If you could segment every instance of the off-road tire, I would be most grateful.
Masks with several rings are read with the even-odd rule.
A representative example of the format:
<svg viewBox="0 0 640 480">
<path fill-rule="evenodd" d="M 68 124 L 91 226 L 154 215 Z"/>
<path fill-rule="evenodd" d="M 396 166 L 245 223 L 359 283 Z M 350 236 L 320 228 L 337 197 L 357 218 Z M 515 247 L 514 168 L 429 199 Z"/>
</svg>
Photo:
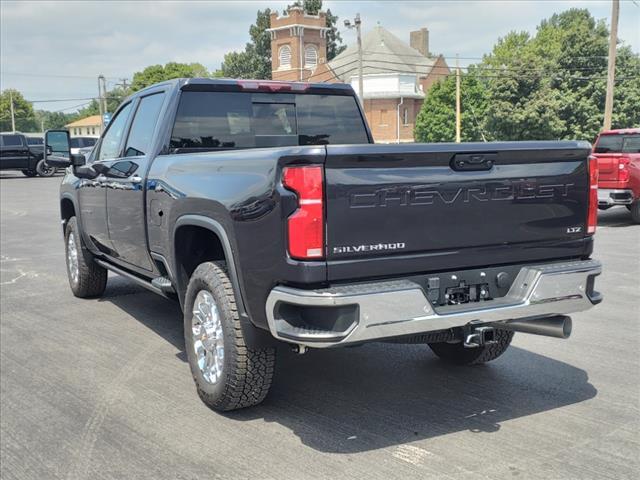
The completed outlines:
<svg viewBox="0 0 640 480">
<path fill-rule="evenodd" d="M 69 282 L 72 291 L 75 296 L 81 298 L 99 297 L 104 293 L 106 286 L 108 273 L 106 269 L 95 263 L 94 258 L 83 242 L 78 226 L 76 217 L 72 217 L 67 223 L 65 231 L 65 257 Z M 69 254 L 69 237 L 73 235 L 77 251 L 78 267 L 78 276 L 77 281 L 73 281 L 70 269 Z"/>
<path fill-rule="evenodd" d="M 631 214 L 632 221 L 635 223 L 640 223 L 640 199 L 635 201 L 634 202 L 630 207 L 629 209 Z"/>
<path fill-rule="evenodd" d="M 38 175 L 37 171 L 33 170 L 23 169 L 25 170 L 21 170 L 21 171 L 23 174 L 24 175 L 31 178 L 32 177 L 34 177 Z"/>
<path fill-rule="evenodd" d="M 273 347 L 257 349 L 247 347 L 238 312 L 233 287 L 228 275 L 225 262 L 206 262 L 199 265 L 192 274 L 187 289 L 184 305 L 184 327 L 185 345 L 188 361 L 199 397 L 209 407 L 218 411 L 228 411 L 253 406 L 262 402 L 266 396 L 272 383 L 275 366 L 276 351 Z M 206 290 L 213 296 L 222 325 L 224 352 L 222 375 L 215 383 L 207 382 L 198 366 L 192 332 L 192 320 L 195 299 L 201 290 Z"/>
<path fill-rule="evenodd" d="M 456 343 L 450 343 L 444 342 L 428 344 L 432 351 L 443 360 L 447 362 L 459 365 L 473 365 L 482 364 L 494 360 L 503 354 L 509 346 L 513 338 L 514 332 L 496 329 L 494 332 L 496 343 L 479 347 L 471 348 L 467 348 L 463 346 L 462 342 Z"/>
<path fill-rule="evenodd" d="M 36 171 L 39 176 L 44 177 L 49 177 L 53 176 L 56 172 L 57 171 L 55 167 L 51 167 L 47 165 L 45 160 L 41 158 L 36 165 Z"/>
</svg>

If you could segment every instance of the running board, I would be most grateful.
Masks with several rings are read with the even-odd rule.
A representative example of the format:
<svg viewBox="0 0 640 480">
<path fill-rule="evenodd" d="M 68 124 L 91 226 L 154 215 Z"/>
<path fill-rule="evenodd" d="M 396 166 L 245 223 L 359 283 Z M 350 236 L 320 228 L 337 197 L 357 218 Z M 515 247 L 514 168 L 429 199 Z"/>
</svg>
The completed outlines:
<svg viewBox="0 0 640 480">
<path fill-rule="evenodd" d="M 157 277 L 151 280 L 151 284 L 155 287 L 168 294 L 175 294 L 175 291 L 173 287 L 170 279 L 166 277 Z"/>
<path fill-rule="evenodd" d="M 105 261 L 100 259 L 93 259 L 96 263 L 104 268 L 133 281 L 139 285 L 155 293 L 170 299 L 174 299 L 173 292 L 171 288 L 171 292 L 165 291 L 161 288 L 153 284 L 153 280 L 149 281 L 139 277 L 130 272 Z"/>
</svg>

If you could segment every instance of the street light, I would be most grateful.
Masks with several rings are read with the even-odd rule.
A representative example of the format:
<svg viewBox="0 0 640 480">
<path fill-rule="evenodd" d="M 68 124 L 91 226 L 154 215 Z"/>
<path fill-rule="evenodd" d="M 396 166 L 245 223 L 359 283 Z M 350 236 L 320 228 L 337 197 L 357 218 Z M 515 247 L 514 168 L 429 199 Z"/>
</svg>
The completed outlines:
<svg viewBox="0 0 640 480">
<path fill-rule="evenodd" d="M 358 89 L 358 94 L 360 98 L 361 102 L 363 102 L 363 55 L 362 51 L 361 28 L 361 20 L 360 15 L 361 14 L 357 13 L 354 20 L 354 24 L 352 25 L 349 19 L 344 20 L 344 26 L 348 29 L 356 29 L 357 35 L 358 57 L 358 68 L 359 72 Z"/>
</svg>

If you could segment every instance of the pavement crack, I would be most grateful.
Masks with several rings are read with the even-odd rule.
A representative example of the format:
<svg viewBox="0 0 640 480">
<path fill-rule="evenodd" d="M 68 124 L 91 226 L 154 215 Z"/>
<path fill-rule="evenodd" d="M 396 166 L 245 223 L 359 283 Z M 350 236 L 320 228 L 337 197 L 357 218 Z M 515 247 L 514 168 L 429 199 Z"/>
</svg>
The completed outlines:
<svg viewBox="0 0 640 480">
<path fill-rule="evenodd" d="M 98 434 L 111 408 L 117 401 L 126 388 L 126 384 L 138 370 L 141 363 L 149 357 L 159 346 L 156 344 L 149 346 L 127 362 L 107 387 L 104 395 L 98 402 L 92 414 L 85 424 L 82 430 L 80 444 L 75 453 L 75 460 L 70 465 L 67 476 L 67 480 L 79 480 L 87 478 L 95 444 L 98 438 Z"/>
</svg>

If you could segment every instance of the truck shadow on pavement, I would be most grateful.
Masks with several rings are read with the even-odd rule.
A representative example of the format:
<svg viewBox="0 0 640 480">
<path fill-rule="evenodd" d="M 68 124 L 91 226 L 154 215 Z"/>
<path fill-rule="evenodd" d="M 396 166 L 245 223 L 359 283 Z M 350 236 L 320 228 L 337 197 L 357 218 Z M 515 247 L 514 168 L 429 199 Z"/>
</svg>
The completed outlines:
<svg viewBox="0 0 640 480">
<path fill-rule="evenodd" d="M 241 422 L 260 420 L 279 423 L 292 431 L 305 445 L 324 453 L 357 453 L 423 440 L 462 431 L 481 432 L 497 432 L 503 422 L 549 411 L 585 401 L 596 396 L 597 390 L 589 381 L 586 371 L 566 363 L 513 346 L 499 359 L 486 365 L 467 367 L 451 366 L 439 360 L 426 345 L 409 345 L 378 343 L 352 348 L 311 351 L 304 355 L 295 355 L 285 346 L 279 349 L 275 379 L 269 395 L 261 406 L 224 414 L 227 418 Z M 104 300 L 113 303 L 180 350 L 176 357 L 185 362 L 181 315 L 178 304 L 157 297 L 123 280 L 111 278 Z M 183 374 L 190 375 L 186 363 Z"/>
<path fill-rule="evenodd" d="M 635 225 L 631 217 L 631 213 L 624 207 L 613 207 L 607 210 L 598 212 L 598 227 L 626 227 Z"/>
</svg>

